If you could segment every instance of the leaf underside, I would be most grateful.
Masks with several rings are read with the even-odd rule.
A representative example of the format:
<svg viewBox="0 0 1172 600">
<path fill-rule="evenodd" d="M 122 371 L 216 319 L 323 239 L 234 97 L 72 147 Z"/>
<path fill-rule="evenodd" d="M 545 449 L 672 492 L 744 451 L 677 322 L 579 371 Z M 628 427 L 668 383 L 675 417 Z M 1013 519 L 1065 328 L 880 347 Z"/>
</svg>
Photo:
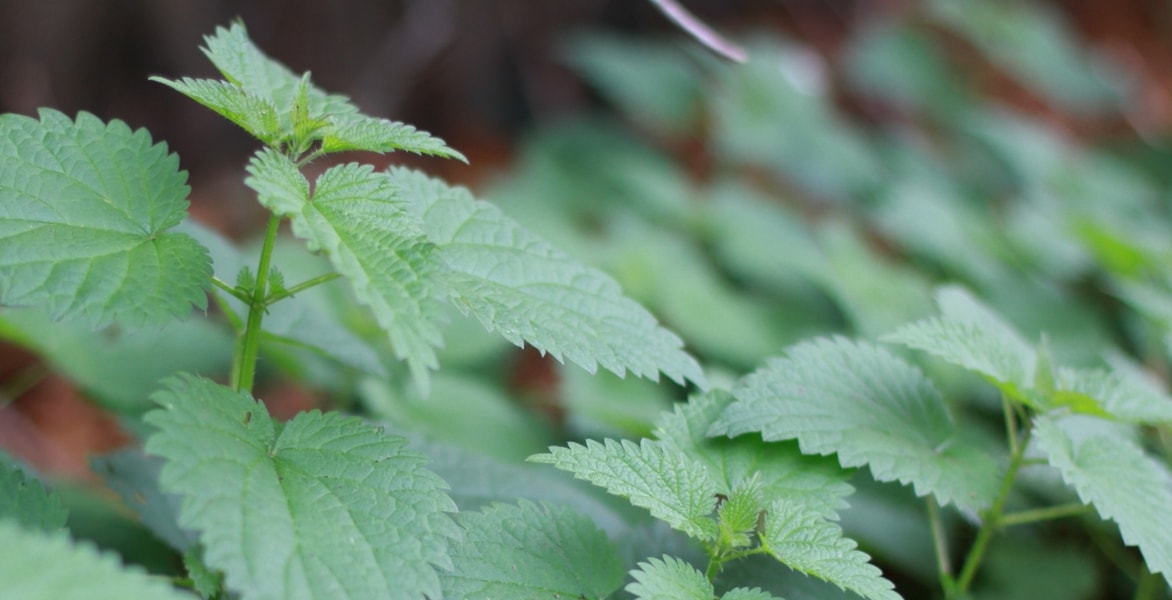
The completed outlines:
<svg viewBox="0 0 1172 600">
<path fill-rule="evenodd" d="M 736 399 L 710 428 L 709 435 L 736 435 L 759 431 L 767 441 L 797 439 L 804 453 L 835 454 L 844 467 L 868 466 L 877 480 L 911 484 L 918 495 L 934 494 L 941 503 L 952 503 L 964 509 L 978 510 L 989 504 L 998 487 L 997 466 L 992 458 L 957 437 L 957 430 L 938 391 L 916 368 L 878 346 L 837 337 L 802 343 L 788 349 L 785 358 L 773 359 L 733 389 Z"/>
<path fill-rule="evenodd" d="M 426 458 L 405 449 L 405 440 L 338 413 L 302 413 L 283 425 L 273 421 L 261 405 L 248 396 L 204 379 L 188 376 L 167 380 L 166 389 L 154 395 L 161 408 L 146 417 L 159 430 L 147 441 L 146 450 L 167 460 L 160 478 L 164 490 L 183 495 L 179 525 L 199 531 L 207 566 L 225 572 L 227 587 L 250 599 L 369 598 L 415 599 L 425 595 L 439 598 L 440 584 L 436 567 L 451 568 L 446 549 L 450 538 L 459 537 L 458 529 L 447 514 L 456 508 L 443 491 L 445 483 L 422 466 Z"/>
<path fill-rule="evenodd" d="M 458 520 L 465 527 L 464 538 L 454 545 L 452 551 L 453 571 L 443 576 L 445 598 L 540 600 L 557 597 L 596 599 L 606 598 L 621 586 L 625 573 L 616 548 L 591 519 L 567 508 L 522 500 L 516 505 L 497 504 L 478 512 L 462 513 Z"/>
<path fill-rule="evenodd" d="M 451 186 L 412 170 L 397 168 L 387 172 L 394 187 L 418 217 L 447 270 L 445 276 L 456 306 L 518 346 L 526 343 L 561 360 L 568 360 L 593 373 L 599 365 L 621 376 L 628 371 L 645 378 L 657 379 L 660 372 L 682 385 L 687 379 L 702 387 L 708 386 L 698 363 L 682 350 L 682 340 L 661 326 L 647 310 L 625 296 L 612 278 L 575 260 L 516 223 L 491 204 L 475 200 L 467 189 Z"/>
<path fill-rule="evenodd" d="M 119 120 L 107 124 L 84 112 L 74 121 L 57 111 L 41 109 L 39 120 L 12 114 L 0 115 L 0 230 L 0 304 L 15 306 L 41 305 L 53 319 L 78 319 L 94 329 L 115 322 L 126 328 L 157 326 L 189 315 L 193 307 L 204 309 L 212 268 L 205 249 L 189 236 L 169 231 L 186 217 L 188 187 L 176 157 L 161 144 L 153 144 L 145 130 L 132 131 Z"/>
<path fill-rule="evenodd" d="M 1110 435 L 1073 436 L 1066 430 L 1064 418 L 1043 414 L 1035 420 L 1035 438 L 1050 464 L 1060 471 L 1064 480 L 1075 488 L 1083 501 L 1094 506 L 1100 515 L 1117 523 L 1125 543 L 1139 548 L 1149 569 L 1164 575 L 1166 581 L 1172 586 L 1172 529 L 1166 525 L 1172 522 L 1172 475 L 1166 467 L 1146 454 L 1132 442 Z"/>
</svg>

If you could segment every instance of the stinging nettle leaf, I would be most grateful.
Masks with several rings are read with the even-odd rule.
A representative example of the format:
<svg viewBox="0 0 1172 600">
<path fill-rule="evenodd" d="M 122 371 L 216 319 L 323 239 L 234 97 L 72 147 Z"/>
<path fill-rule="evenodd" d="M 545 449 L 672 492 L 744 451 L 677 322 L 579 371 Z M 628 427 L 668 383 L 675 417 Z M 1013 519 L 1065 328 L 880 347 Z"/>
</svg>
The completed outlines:
<svg viewBox="0 0 1172 600">
<path fill-rule="evenodd" d="M 766 441 L 796 439 L 804 453 L 836 454 L 844 467 L 869 466 L 876 480 L 911 484 L 918 496 L 933 494 L 942 504 L 953 503 L 964 509 L 977 510 L 988 505 L 998 489 L 998 467 L 992 458 L 958 437 L 958 431 L 938 391 L 918 369 L 880 347 L 839 337 L 808 341 L 788 348 L 785 358 L 774 359 L 742 381 L 733 391 L 736 401 L 729 405 L 709 430 L 709 435 L 735 435 L 759 431 Z"/>
<path fill-rule="evenodd" d="M 408 361 L 415 380 L 425 387 L 428 379 L 427 370 L 438 366 L 435 349 L 443 342 L 438 324 L 445 317 L 434 283 L 439 274 L 439 265 L 432 256 L 433 246 L 427 241 L 413 216 L 405 210 L 384 176 L 372 173 L 372 168 L 351 163 L 331 168 L 317 178 L 311 198 L 308 182 L 290 159 L 270 148 L 258 153 L 249 164 L 247 184 L 257 191 L 260 202 L 275 213 L 291 218 L 294 235 L 307 241 L 311 249 L 324 251 L 336 269 L 348 279 L 359 301 L 369 306 L 381 327 L 386 331 L 397 356 Z"/>
<path fill-rule="evenodd" d="M 670 556 L 665 556 L 661 559 L 651 558 L 646 562 L 639 563 L 639 569 L 630 572 L 635 582 L 628 584 L 625 589 L 639 600 L 713 600 L 715 592 L 712 583 L 697 569 L 683 560 Z"/>
<path fill-rule="evenodd" d="M 397 168 L 388 172 L 390 182 L 419 218 L 429 238 L 438 248 L 438 257 L 448 269 L 445 276 L 457 307 L 518 346 L 526 342 L 560 360 L 569 360 L 593 373 L 599 365 L 621 376 L 629 370 L 636 375 L 655 380 L 661 372 L 682 385 L 688 379 L 703 388 L 708 385 L 698 363 L 682 350 L 682 340 L 659 325 L 652 314 L 622 293 L 617 283 L 604 273 L 581 264 L 503 214 L 492 204 L 475 200 L 466 188 L 453 187 L 415 171 Z"/>
<path fill-rule="evenodd" d="M 517 505 L 496 504 L 479 512 L 461 513 L 458 520 L 465 529 L 463 540 L 454 544 L 452 551 L 453 571 L 443 575 L 444 597 L 474 600 L 479 599 L 544 600 L 550 598 L 602 599 L 621 587 L 625 573 L 616 547 L 590 518 L 563 507 L 521 500 Z"/>
<path fill-rule="evenodd" d="M 587 439 L 586 446 L 572 442 L 566 447 L 550 447 L 550 453 L 531 456 L 530 461 L 550 464 L 606 489 L 611 494 L 628 498 L 633 505 L 645 508 L 672 527 L 700 540 L 712 540 L 716 534 L 716 526 L 711 516 L 715 508 L 717 489 L 703 466 L 682 454 L 655 441 L 643 440 L 639 445 L 629 440 L 616 441 L 608 439 L 602 443 Z"/>
<path fill-rule="evenodd" d="M 76 598 L 91 600 L 191 600 L 191 596 L 180 592 L 162 582 L 161 578 L 149 576 L 139 568 L 122 566 L 114 554 L 99 551 L 88 543 L 73 544 L 64 531 L 48 534 L 22 529 L 12 522 L 0 518 L 0 548 L 4 548 L 5 558 L 0 563 L 0 579 L 3 583 L 2 595 L 6 598 L 25 600 L 58 600 Z"/>
<path fill-rule="evenodd" d="M 854 541 L 844 537 L 840 528 L 832 522 L 796 503 L 778 501 L 771 504 L 767 512 L 765 529 L 761 536 L 762 544 L 772 556 L 793 569 L 819 578 L 873 600 L 897 600 L 901 598 L 890 581 L 884 578 L 880 570 L 869 562 L 870 556 L 855 549 L 857 545 Z"/>
<path fill-rule="evenodd" d="M 5 461 L 0 461 L 0 519 L 9 519 L 28 529 L 34 529 L 48 532 L 60 529 L 65 526 L 68 513 L 64 504 L 58 496 L 52 493 L 39 481 L 24 474 L 21 470 Z"/>
<path fill-rule="evenodd" d="M 963 288 L 948 286 L 938 289 L 935 297 L 942 315 L 906 325 L 883 337 L 883 341 L 897 343 L 930 353 L 942 359 L 989 378 L 1013 397 L 1025 399 L 1022 392 L 1034 385 L 1035 370 L 1038 361 L 1036 352 L 1015 329 Z"/>
<path fill-rule="evenodd" d="M 1172 529 L 1166 525 L 1172 522 L 1172 474 L 1166 466 L 1149 456 L 1132 442 L 1112 435 L 1073 435 L 1065 429 L 1062 416 L 1042 415 L 1035 419 L 1034 434 L 1037 444 L 1045 452 L 1048 462 L 1060 471 L 1064 480 L 1075 488 L 1083 502 L 1093 505 L 1100 515 L 1117 523 L 1125 543 L 1139 548 L 1149 569 L 1164 575 L 1166 581 L 1172 586 Z"/>
<path fill-rule="evenodd" d="M 281 133 L 277 110 L 270 101 L 236 84 L 217 80 L 185 78 L 178 80 L 171 80 L 160 77 L 152 77 L 151 80 L 165 85 L 185 95 L 229 120 L 269 146 L 278 143 Z"/>
<path fill-rule="evenodd" d="M 369 598 L 415 599 L 425 595 L 440 598 L 440 580 L 435 567 L 450 568 L 446 547 L 460 532 L 447 513 L 456 510 L 440 478 L 424 468 L 425 457 L 405 449 L 406 441 L 356 419 L 335 413 L 302 413 L 282 426 L 272 420 L 263 406 L 248 396 L 204 379 L 187 376 L 172 378 L 154 398 L 162 407 L 145 418 L 159 430 L 147 440 L 146 450 L 167 460 L 160 477 L 163 489 L 183 496 L 179 525 L 200 531 L 207 566 L 225 572 L 227 587 L 250 599 Z"/>
<path fill-rule="evenodd" d="M 87 113 L 80 113 L 75 122 L 59 112 L 43 109 L 38 120 L 14 114 L 0 115 L 0 234 L 0 304 L 14 306 L 41 305 L 53 319 L 74 318 L 96 329 L 115 321 L 127 328 L 162 325 L 191 314 L 192 306 L 205 310 L 212 268 L 206 250 L 189 236 L 169 231 L 186 217 L 187 175 L 178 169 L 178 159 L 161 144 L 153 144 L 145 130 L 132 131 L 121 121 L 106 123 Z"/>
<path fill-rule="evenodd" d="M 358 114 L 335 116 L 323 131 L 321 150 L 326 153 L 357 150 L 385 153 L 397 150 L 458 159 L 467 164 L 467 159 L 459 152 L 447 146 L 444 141 L 405 123 Z"/>
</svg>

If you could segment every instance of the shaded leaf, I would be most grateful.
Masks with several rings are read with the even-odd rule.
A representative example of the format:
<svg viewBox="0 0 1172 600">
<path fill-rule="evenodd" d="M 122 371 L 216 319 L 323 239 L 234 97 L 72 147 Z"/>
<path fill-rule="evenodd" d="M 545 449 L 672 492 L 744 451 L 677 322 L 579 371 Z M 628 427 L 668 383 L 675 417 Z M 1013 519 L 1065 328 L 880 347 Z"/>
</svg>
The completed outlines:
<svg viewBox="0 0 1172 600">
<path fill-rule="evenodd" d="M 60 498 L 51 492 L 39 481 L 28 476 L 17 467 L 5 461 L 0 461 L 0 519 L 9 519 L 27 529 L 49 532 L 63 528 L 69 512 Z"/>
</svg>

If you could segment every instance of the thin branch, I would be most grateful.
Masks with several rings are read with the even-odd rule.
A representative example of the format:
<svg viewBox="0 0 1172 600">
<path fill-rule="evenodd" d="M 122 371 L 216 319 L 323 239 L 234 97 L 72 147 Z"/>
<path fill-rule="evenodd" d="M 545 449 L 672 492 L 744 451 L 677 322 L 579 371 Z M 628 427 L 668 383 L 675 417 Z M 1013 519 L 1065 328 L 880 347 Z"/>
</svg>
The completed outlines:
<svg viewBox="0 0 1172 600">
<path fill-rule="evenodd" d="M 737 63 L 743 63 L 747 61 L 748 57 L 746 50 L 741 46 L 730 41 L 715 31 L 674 0 L 651 0 L 668 18 L 698 41 L 722 57 Z"/>
</svg>

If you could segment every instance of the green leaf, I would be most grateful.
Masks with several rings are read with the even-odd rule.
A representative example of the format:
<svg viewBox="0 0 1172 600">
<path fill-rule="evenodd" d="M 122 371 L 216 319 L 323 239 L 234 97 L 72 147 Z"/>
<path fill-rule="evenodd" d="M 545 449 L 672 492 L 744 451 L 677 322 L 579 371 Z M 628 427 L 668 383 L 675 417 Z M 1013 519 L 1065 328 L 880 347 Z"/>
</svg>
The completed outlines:
<svg viewBox="0 0 1172 600">
<path fill-rule="evenodd" d="M 453 187 L 409 169 L 393 169 L 388 173 L 393 186 L 423 222 L 423 226 L 448 271 L 446 275 L 455 303 L 462 311 L 475 315 L 486 328 L 497 331 L 519 347 L 524 341 L 560 360 L 569 360 L 593 373 L 599 365 L 621 376 L 628 372 L 655 380 L 661 372 L 682 385 L 687 378 L 703 388 L 708 385 L 697 362 L 682 350 L 682 340 L 659 325 L 647 310 L 623 295 L 614 279 L 575 260 L 516 223 L 491 204 L 476 201 L 465 188 Z"/>
<path fill-rule="evenodd" d="M 550 453 L 531 456 L 530 461 L 551 464 L 605 489 L 611 494 L 628 498 L 632 504 L 648 509 L 652 515 L 666 522 L 672 527 L 700 540 L 711 540 L 715 535 L 715 524 L 710 516 L 715 508 L 717 488 L 702 465 L 681 453 L 654 441 L 644 440 L 639 444 L 627 440 L 617 441 L 608 439 L 601 443 L 588 439 L 585 446 L 572 442 L 566 448 L 550 447 Z"/>
<path fill-rule="evenodd" d="M 303 413 L 281 426 L 253 398 L 207 380 L 187 376 L 168 380 L 167 389 L 154 396 L 162 407 L 145 418 L 159 430 L 147 441 L 146 450 L 168 460 L 160 476 L 163 489 L 184 495 L 179 525 L 200 531 L 207 566 L 225 572 L 228 587 L 248 598 L 400 598 L 439 597 L 440 585 L 435 566 L 450 568 L 445 546 L 459 532 L 446 513 L 455 509 L 438 477 L 423 468 L 424 457 L 405 449 L 405 440 L 340 414 Z"/>
<path fill-rule="evenodd" d="M 1037 361 L 1036 352 L 1015 329 L 963 288 L 948 285 L 937 290 L 936 297 L 941 315 L 904 326 L 884 337 L 884 341 L 898 343 L 924 351 L 988 378 L 1013 397 L 1025 400 L 1024 390 L 1033 388 Z"/>
<path fill-rule="evenodd" d="M 718 507 L 718 523 L 720 534 L 720 546 L 737 548 L 751 545 L 761 516 L 765 508 L 761 486 L 757 478 L 753 478 L 734 491 Z"/>
<path fill-rule="evenodd" d="M 878 346 L 837 337 L 802 343 L 788 349 L 786 357 L 772 360 L 742 381 L 733 391 L 736 401 L 729 405 L 707 433 L 734 436 L 748 432 L 761 432 L 765 441 L 797 439 L 804 453 L 836 454 L 844 467 L 869 466 L 875 479 L 913 485 L 918 496 L 933 494 L 942 503 L 954 503 L 960 508 L 976 510 L 988 505 L 998 489 L 998 467 L 992 458 L 962 440 L 939 392 L 918 369 Z"/>
<path fill-rule="evenodd" d="M 350 164 L 333 167 L 317 178 L 311 198 L 308 182 L 287 157 L 267 148 L 253 158 L 248 168 L 250 176 L 245 182 L 258 193 L 260 202 L 275 213 L 291 218 L 294 234 L 308 242 L 311 249 L 324 251 L 336 269 L 349 280 L 359 301 L 369 306 L 379 324 L 387 333 L 397 357 L 408 360 L 415 381 L 426 386 L 428 369 L 437 367 L 435 348 L 443 342 L 437 323 L 443 316 L 442 306 L 436 298 L 433 281 L 438 275 L 431 244 L 425 239 L 414 218 L 404 210 L 385 177 L 373 174 L 371 167 Z"/>
<path fill-rule="evenodd" d="M 268 145 L 275 145 L 279 140 L 281 134 L 277 110 L 269 100 L 233 83 L 217 80 L 184 78 L 180 80 L 171 80 L 160 77 L 150 77 L 151 80 L 168 86 L 228 119 Z"/>
<path fill-rule="evenodd" d="M 553 598 L 602 599 L 621 587 L 625 573 L 616 548 L 589 518 L 566 508 L 547 504 L 538 505 L 522 500 L 517 506 L 500 504 L 486 508 L 482 512 L 462 513 L 458 520 L 465 530 L 464 538 L 452 547 L 453 572 L 443 575 L 444 596 L 450 598 L 535 600 Z"/>
<path fill-rule="evenodd" d="M 1038 445 L 1045 453 L 1050 464 L 1060 471 L 1064 480 L 1075 488 L 1083 502 L 1093 505 L 1100 515 L 1117 523 L 1125 543 L 1139 547 L 1149 570 L 1161 574 L 1172 585 L 1172 529 L 1164 525 L 1172 522 L 1172 475 L 1167 467 L 1151 457 L 1131 441 L 1114 435 L 1075 433 L 1074 424 L 1076 419 L 1089 417 L 1057 417 L 1053 415 L 1041 415 L 1035 419 L 1034 435 Z"/>
<path fill-rule="evenodd" d="M 123 567 L 113 553 L 100 552 L 88 544 L 72 544 L 64 532 L 46 534 L 25 530 L 9 521 L 0 519 L 0 547 L 4 548 L 5 558 L 0 564 L 0 579 L 3 583 L 3 595 L 7 598 L 26 600 L 60 600 L 82 598 L 89 600 L 191 600 L 191 596 L 181 593 L 135 567 Z"/>
<path fill-rule="evenodd" d="M 761 536 L 762 544 L 772 556 L 793 569 L 824 580 L 873 600 L 892 600 L 901 598 L 890 581 L 884 578 L 879 569 L 869 563 L 869 556 L 855 549 L 858 544 L 842 535 L 842 531 L 838 526 L 797 503 L 778 501 L 771 504 L 768 510 L 765 529 Z"/>
<path fill-rule="evenodd" d="M 195 591 L 202 597 L 208 600 L 215 600 L 223 589 L 223 574 L 209 569 L 203 561 L 202 552 L 199 547 L 194 547 L 183 554 L 183 562 L 189 578 Z"/>
<path fill-rule="evenodd" d="M 326 153 L 356 150 L 372 151 L 380 154 L 398 150 L 457 159 L 467 163 L 467 159 L 462 154 L 446 145 L 444 141 L 412 126 L 398 122 L 356 114 L 335 117 L 323 131 L 321 150 Z"/>
<path fill-rule="evenodd" d="M 706 394 L 692 397 L 689 402 L 676 405 L 673 412 L 665 415 L 658 423 L 657 437 L 665 444 L 704 464 L 721 494 L 730 495 L 749 480 L 756 479 L 766 502 L 779 497 L 803 503 L 813 510 L 829 518 L 848 505 L 843 499 L 854 491 L 847 481 L 852 473 L 841 468 L 833 458 L 803 454 L 795 442 L 766 443 L 756 436 L 742 436 L 732 439 L 725 437 L 707 437 L 707 433 L 721 414 L 735 400 L 731 394 L 722 390 L 714 390 Z"/>
<path fill-rule="evenodd" d="M 186 174 L 178 169 L 178 159 L 161 144 L 153 144 L 145 130 L 133 132 L 120 120 L 106 124 L 86 112 L 73 121 L 58 111 L 40 111 L 40 121 L 11 113 L 0 117 L 0 230 L 0 304 L 11 306 L 41 305 L 54 319 L 78 319 L 94 329 L 115 321 L 126 327 L 158 326 L 189 315 L 193 306 L 205 310 L 212 268 L 205 249 L 189 236 L 167 231 L 186 218 Z"/>
<path fill-rule="evenodd" d="M 783 600 L 757 588 L 737 588 L 727 592 L 721 596 L 721 600 Z"/>
<path fill-rule="evenodd" d="M 639 569 L 632 571 L 631 575 L 636 581 L 626 586 L 625 590 L 633 595 L 639 600 L 713 600 L 716 591 L 703 573 L 684 561 L 670 556 L 664 556 L 663 559 L 651 558 L 646 562 L 639 563 Z"/>
<path fill-rule="evenodd" d="M 1111 371 L 1062 369 L 1058 373 L 1058 394 L 1081 396 L 1108 413 L 1111 417 L 1129 423 L 1157 425 L 1163 423 L 1172 423 L 1172 399 L 1143 373 L 1120 370 Z"/>
<path fill-rule="evenodd" d="M 20 469 L 6 461 L 0 461 L 0 519 L 9 519 L 26 528 L 50 532 L 64 527 L 68 516 L 67 509 L 59 497 L 51 492 L 39 481 L 24 474 Z"/>
</svg>

